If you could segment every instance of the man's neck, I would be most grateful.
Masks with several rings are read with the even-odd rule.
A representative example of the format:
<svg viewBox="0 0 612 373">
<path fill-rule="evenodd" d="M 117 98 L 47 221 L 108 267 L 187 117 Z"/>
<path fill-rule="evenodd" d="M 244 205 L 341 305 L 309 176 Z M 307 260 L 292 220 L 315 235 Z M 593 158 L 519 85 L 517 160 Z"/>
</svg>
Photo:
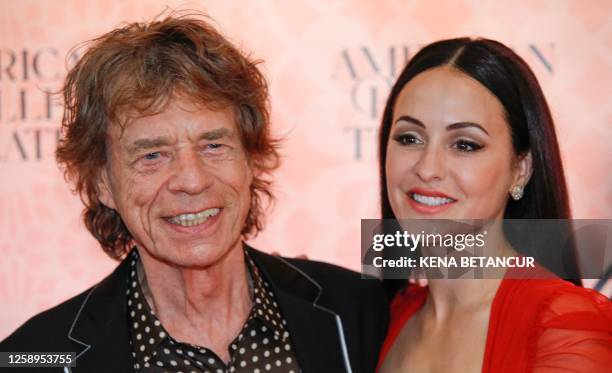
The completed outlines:
<svg viewBox="0 0 612 373">
<path fill-rule="evenodd" d="M 230 357 L 226 347 L 240 331 L 252 307 L 242 242 L 218 262 L 207 268 L 181 268 L 167 264 L 148 255 L 145 250 L 141 250 L 142 271 L 138 275 L 142 277 L 141 286 L 149 304 L 164 327 L 172 337 L 180 341 L 210 348 L 226 362 Z"/>
</svg>

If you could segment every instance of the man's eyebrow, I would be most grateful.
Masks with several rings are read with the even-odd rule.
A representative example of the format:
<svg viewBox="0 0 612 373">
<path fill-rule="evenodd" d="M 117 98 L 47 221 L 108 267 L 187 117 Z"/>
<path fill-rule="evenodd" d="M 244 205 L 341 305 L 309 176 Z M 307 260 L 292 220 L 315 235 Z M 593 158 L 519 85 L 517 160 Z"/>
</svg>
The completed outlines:
<svg viewBox="0 0 612 373">
<path fill-rule="evenodd" d="M 149 149 L 158 147 L 171 145 L 171 141 L 165 137 L 157 137 L 155 138 L 146 138 L 138 139 L 133 142 L 127 146 L 127 151 L 129 154 L 133 154 Z M 197 140 L 205 140 L 212 141 L 231 136 L 232 132 L 226 128 L 221 128 L 201 133 L 197 138 Z"/>
<path fill-rule="evenodd" d="M 161 137 L 155 138 L 144 138 L 136 140 L 127 146 L 127 152 L 130 154 L 134 154 L 139 152 L 145 150 L 157 147 L 166 146 L 170 144 L 169 138 Z"/>
<path fill-rule="evenodd" d="M 471 127 L 476 128 L 482 131 L 486 134 L 489 135 L 489 133 L 480 125 L 476 123 L 472 122 L 456 122 L 458 123 L 454 123 L 447 126 L 447 130 L 453 130 L 465 128 L 469 128 Z"/>
<path fill-rule="evenodd" d="M 205 132 L 201 133 L 198 137 L 198 140 L 207 140 L 209 141 L 216 140 L 220 139 L 224 137 L 231 137 L 232 131 L 231 131 L 227 128 L 220 128 Z"/>
</svg>

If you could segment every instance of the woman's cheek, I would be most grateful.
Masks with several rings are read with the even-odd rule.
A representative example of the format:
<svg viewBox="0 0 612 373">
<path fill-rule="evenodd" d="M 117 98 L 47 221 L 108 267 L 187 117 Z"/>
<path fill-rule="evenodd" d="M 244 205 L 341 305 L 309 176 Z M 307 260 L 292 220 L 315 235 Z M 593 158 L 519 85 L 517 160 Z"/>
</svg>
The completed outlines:
<svg viewBox="0 0 612 373">
<path fill-rule="evenodd" d="M 464 212 L 472 218 L 485 219 L 493 218 L 504 208 L 510 175 L 510 170 L 500 165 L 500 163 L 484 157 L 478 161 L 473 160 L 469 164 L 457 165 L 452 169 L 459 188 L 465 196 L 469 210 Z"/>
<path fill-rule="evenodd" d="M 417 177 L 414 173 L 414 164 L 417 162 L 416 155 L 396 148 L 390 149 L 387 155 L 386 168 L 386 173 L 387 195 L 393 211 L 398 218 L 408 218 L 410 215 L 410 209 L 405 192 L 408 188 L 416 182 Z"/>
<path fill-rule="evenodd" d="M 411 167 L 411 159 L 406 154 L 402 154 L 391 147 L 387 156 L 386 169 L 388 191 L 395 191 L 402 188 L 400 186 L 406 182 L 404 181 L 410 177 Z"/>
</svg>

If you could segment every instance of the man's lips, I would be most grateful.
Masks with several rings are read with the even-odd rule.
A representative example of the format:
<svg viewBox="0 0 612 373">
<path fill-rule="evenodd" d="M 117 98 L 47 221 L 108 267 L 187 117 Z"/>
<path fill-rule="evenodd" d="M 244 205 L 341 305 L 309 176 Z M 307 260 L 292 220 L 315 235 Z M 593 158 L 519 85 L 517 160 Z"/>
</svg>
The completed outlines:
<svg viewBox="0 0 612 373">
<path fill-rule="evenodd" d="M 222 209 L 218 207 L 214 207 L 212 208 L 207 208 L 197 211 L 184 212 L 176 213 L 170 216 L 164 217 L 167 222 L 171 224 L 185 227 L 189 227 L 203 224 L 210 219 L 216 216 L 220 213 Z"/>
</svg>

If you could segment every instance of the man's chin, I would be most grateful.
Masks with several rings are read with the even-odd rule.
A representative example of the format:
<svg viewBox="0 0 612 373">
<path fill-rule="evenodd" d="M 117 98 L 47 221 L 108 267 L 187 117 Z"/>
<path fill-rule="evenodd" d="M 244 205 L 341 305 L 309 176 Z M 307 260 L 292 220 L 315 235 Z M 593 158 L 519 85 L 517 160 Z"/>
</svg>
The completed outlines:
<svg viewBox="0 0 612 373">
<path fill-rule="evenodd" d="M 208 268 L 219 264 L 235 251 L 233 247 L 228 247 L 228 245 L 219 243 L 215 244 L 185 245 L 176 244 L 172 245 L 171 242 L 169 245 L 159 246 L 153 251 L 146 250 L 149 257 L 153 260 L 161 264 L 165 264 L 170 266 L 183 268 L 202 269 Z"/>
</svg>

